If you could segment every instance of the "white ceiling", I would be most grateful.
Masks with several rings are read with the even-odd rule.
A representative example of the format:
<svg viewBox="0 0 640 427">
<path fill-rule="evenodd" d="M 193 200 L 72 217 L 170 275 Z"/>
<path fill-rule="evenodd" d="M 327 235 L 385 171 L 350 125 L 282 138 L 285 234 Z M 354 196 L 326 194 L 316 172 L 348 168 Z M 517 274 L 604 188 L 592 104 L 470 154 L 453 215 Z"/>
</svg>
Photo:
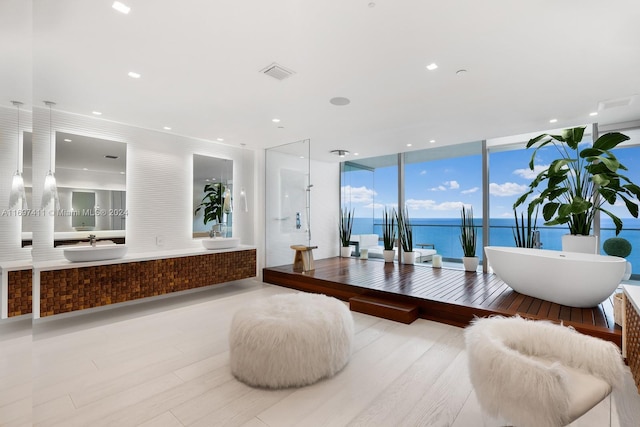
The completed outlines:
<svg viewBox="0 0 640 427">
<path fill-rule="evenodd" d="M 310 138 L 314 159 L 340 160 L 327 152 L 341 147 L 364 157 L 576 125 L 596 120 L 602 124 L 640 119 L 640 98 L 629 106 L 602 110 L 596 119 L 589 116 L 601 102 L 640 94 L 640 3 L 636 0 L 548 0 L 528 1 L 496 0 L 480 1 L 375 0 L 375 7 L 369 7 L 370 0 L 278 1 L 250 0 L 121 0 L 132 8 L 128 16 L 111 9 L 112 0 L 36 0 L 30 12 L 22 0 L 3 0 L 0 22 L 4 41 L 5 24 L 23 36 L 8 38 L 22 48 L 19 54 L 5 45 L 1 53 L 15 55 L 15 69 L 1 71 L 0 92 L 6 105 L 12 99 L 28 100 L 39 106 L 43 99 L 55 101 L 59 109 L 85 115 L 100 110 L 103 118 L 158 130 L 169 125 L 174 133 L 255 148 L 264 148 Z M 297 72 L 281 82 L 258 72 L 274 61 Z M 10 84 L 5 75 L 24 80 L 32 61 L 33 85 Z M 328 99 L 338 96 L 350 98 L 349 106 L 332 106 Z M 29 21 L 33 19 L 33 49 L 29 49 Z M 126 76 L 130 70 L 143 75 L 137 80 Z M 424 68 L 433 61 L 440 66 L 433 72 Z M 455 74 L 460 68 L 468 71 L 461 76 Z"/>
</svg>

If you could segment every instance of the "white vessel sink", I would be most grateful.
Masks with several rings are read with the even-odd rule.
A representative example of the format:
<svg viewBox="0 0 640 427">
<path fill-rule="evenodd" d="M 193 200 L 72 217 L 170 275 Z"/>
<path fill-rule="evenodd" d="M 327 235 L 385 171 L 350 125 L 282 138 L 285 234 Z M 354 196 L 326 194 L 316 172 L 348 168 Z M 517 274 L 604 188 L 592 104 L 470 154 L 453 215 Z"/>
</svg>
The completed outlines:
<svg viewBox="0 0 640 427">
<path fill-rule="evenodd" d="M 118 244 L 119 245 L 112 244 L 110 245 L 84 246 L 73 246 L 65 248 L 63 250 L 64 257 L 68 260 L 74 262 L 98 261 L 122 258 L 126 253 L 128 248 L 124 245 Z"/>
<path fill-rule="evenodd" d="M 236 237 L 222 238 L 224 237 L 219 237 L 215 238 L 207 238 L 202 240 L 203 246 L 207 249 L 224 249 L 237 247 L 240 243 L 240 239 Z"/>
</svg>

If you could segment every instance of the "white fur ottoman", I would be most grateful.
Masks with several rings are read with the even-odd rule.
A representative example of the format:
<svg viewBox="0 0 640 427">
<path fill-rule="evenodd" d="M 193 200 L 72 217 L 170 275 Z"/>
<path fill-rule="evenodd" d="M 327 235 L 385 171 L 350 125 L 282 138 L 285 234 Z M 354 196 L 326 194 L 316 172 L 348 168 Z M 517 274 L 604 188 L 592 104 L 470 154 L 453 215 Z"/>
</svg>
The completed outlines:
<svg viewBox="0 0 640 427">
<path fill-rule="evenodd" d="M 309 385 L 323 378 L 333 376 L 345 366 L 350 358 L 353 333 L 353 318 L 346 305 L 334 298 L 318 294 L 299 293 L 297 294 L 275 295 L 244 307 L 236 312 L 232 321 L 230 333 L 230 364 L 233 375 L 241 381 L 253 386 L 273 388 Z"/>
</svg>

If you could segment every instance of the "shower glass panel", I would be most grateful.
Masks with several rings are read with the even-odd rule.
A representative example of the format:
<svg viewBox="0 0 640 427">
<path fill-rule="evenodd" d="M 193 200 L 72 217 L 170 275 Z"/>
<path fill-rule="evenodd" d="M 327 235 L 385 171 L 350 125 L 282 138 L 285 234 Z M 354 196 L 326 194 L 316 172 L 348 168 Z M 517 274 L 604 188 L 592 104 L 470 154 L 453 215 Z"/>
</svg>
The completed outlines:
<svg viewBox="0 0 640 427">
<path fill-rule="evenodd" d="M 291 249 L 290 245 L 310 245 L 311 239 L 310 208 L 312 189 L 310 178 L 310 140 L 305 140 L 271 148 L 266 150 L 266 225 L 266 266 L 268 267 L 292 263 L 294 253 Z"/>
</svg>

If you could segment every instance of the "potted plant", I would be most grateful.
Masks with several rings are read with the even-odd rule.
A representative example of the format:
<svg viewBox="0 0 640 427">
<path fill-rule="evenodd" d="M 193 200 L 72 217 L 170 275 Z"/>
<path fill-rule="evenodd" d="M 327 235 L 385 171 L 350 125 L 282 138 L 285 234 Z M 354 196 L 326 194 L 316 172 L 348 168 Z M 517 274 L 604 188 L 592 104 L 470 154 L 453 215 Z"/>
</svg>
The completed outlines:
<svg viewBox="0 0 640 427">
<path fill-rule="evenodd" d="M 528 196 L 538 191 L 539 185 L 542 190 L 529 204 L 529 208 L 541 205 L 545 225 L 566 224 L 569 228 L 570 235 L 586 236 L 590 234 L 594 216 L 598 212 L 603 212 L 611 218 L 615 225 L 617 236 L 622 229 L 622 220 L 602 206 L 606 202 L 612 205 L 621 198 L 632 217 L 638 218 L 638 205 L 631 199 L 640 197 L 640 188 L 619 172 L 628 169 L 619 162 L 611 150 L 630 138 L 618 132 L 607 133 L 594 141 L 592 146 L 580 146 L 584 134 L 585 126 L 562 130 L 561 135 L 542 134 L 530 140 L 527 144 L 527 148 L 535 147 L 528 167 L 534 171 L 534 162 L 540 149 L 550 144 L 556 148 L 559 157 L 551 162 L 548 167 L 541 171 L 531 183 L 527 192 L 520 196 L 514 205 L 514 209 L 524 203 Z M 597 252 L 597 239 L 589 251 L 593 253 Z M 565 244 L 563 238 L 563 250 L 571 250 Z"/>
<path fill-rule="evenodd" d="M 384 245 L 383 255 L 385 262 L 393 262 L 395 256 L 395 252 L 394 247 L 396 239 L 396 227 L 395 220 L 396 214 L 395 210 L 391 210 L 391 213 L 386 207 L 383 213 L 383 224 L 382 228 L 383 234 L 383 247 Z"/>
<path fill-rule="evenodd" d="M 463 251 L 463 262 L 465 271 L 476 271 L 479 263 L 479 259 L 476 255 L 477 233 L 476 227 L 474 224 L 473 210 L 471 206 L 467 208 L 464 205 L 461 210 L 461 231 L 460 240 Z"/>
<path fill-rule="evenodd" d="M 400 244 L 403 252 L 403 262 L 406 264 L 415 264 L 415 253 L 413 250 L 413 241 L 412 228 L 409 216 L 408 209 L 405 207 L 404 211 L 396 211 L 396 218 L 398 225 L 398 231 Z"/>
<path fill-rule="evenodd" d="M 350 245 L 353 222 L 353 210 L 348 210 L 345 208 L 341 210 L 341 218 L 339 231 L 339 235 L 341 243 L 341 257 L 351 257 L 351 250 Z"/>
<path fill-rule="evenodd" d="M 209 221 L 215 221 L 215 224 L 222 224 L 225 204 L 225 197 L 226 187 L 221 183 L 210 183 L 205 185 L 203 190 L 204 196 L 199 204 L 194 211 L 194 215 L 197 215 L 199 211 L 203 209 L 203 218 L 205 226 Z M 213 237 L 213 228 L 211 234 Z"/>
<path fill-rule="evenodd" d="M 539 232 L 537 229 L 537 218 L 538 210 L 536 206 L 535 213 L 532 221 L 532 212 L 527 209 L 527 219 L 525 224 L 524 213 L 521 212 L 519 222 L 516 208 L 514 211 L 515 226 L 512 230 L 516 247 L 527 248 L 540 248 L 541 244 L 539 240 Z"/>
<path fill-rule="evenodd" d="M 623 238 L 619 237 L 614 237 L 608 239 L 603 242 L 603 249 L 606 254 L 610 256 L 615 256 L 625 258 L 630 255 L 632 250 L 632 246 L 629 241 Z M 632 272 L 632 264 L 627 261 L 624 275 L 621 280 L 629 280 Z"/>
</svg>

